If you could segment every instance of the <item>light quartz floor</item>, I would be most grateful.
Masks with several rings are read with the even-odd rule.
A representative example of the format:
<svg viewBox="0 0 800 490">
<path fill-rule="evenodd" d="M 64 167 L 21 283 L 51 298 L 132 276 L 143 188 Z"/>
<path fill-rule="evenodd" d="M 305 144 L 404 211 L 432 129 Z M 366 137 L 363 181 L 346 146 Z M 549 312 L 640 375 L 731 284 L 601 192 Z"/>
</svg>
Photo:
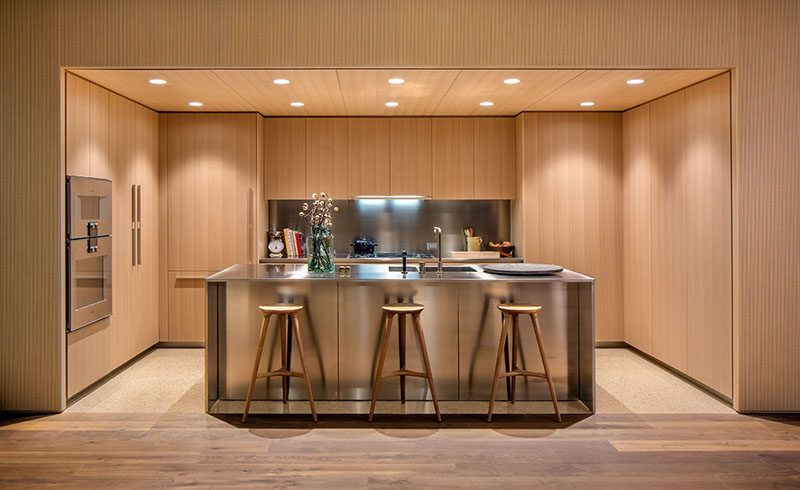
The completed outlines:
<svg viewBox="0 0 800 490">
<path fill-rule="evenodd" d="M 202 349 L 180 348 L 160 348 L 151 352 L 70 406 L 66 412 L 117 413 L 200 413 L 204 412 L 203 391 L 203 371 L 204 357 Z M 596 349 L 597 413 L 675 414 L 680 413 L 734 413 L 731 408 L 662 368 L 652 363 L 628 349 Z M 553 408 L 549 403 L 529 402 L 536 412 L 549 413 Z M 502 402 L 496 405 L 496 413 L 513 412 L 509 404 Z M 292 402 L 288 408 L 294 412 L 294 404 L 299 412 L 307 410 L 306 402 Z M 333 413 L 337 411 L 334 403 L 327 411 L 325 402 L 318 402 L 318 411 Z M 272 412 L 268 401 L 261 411 L 255 402 L 252 412 Z M 573 409 L 565 402 L 562 412 L 567 413 L 579 413 L 580 409 Z M 393 402 L 384 402 L 380 407 L 392 410 Z M 485 403 L 479 403 L 478 412 L 485 410 Z M 216 411 L 227 412 L 221 405 Z M 287 407 L 280 407 L 277 411 L 282 411 Z M 444 413 L 450 411 L 443 406 Z"/>
<path fill-rule="evenodd" d="M 204 413 L 204 350 L 200 348 L 160 348 L 151 351 L 119 373 L 68 407 L 67 412 L 80 413 Z"/>
</svg>

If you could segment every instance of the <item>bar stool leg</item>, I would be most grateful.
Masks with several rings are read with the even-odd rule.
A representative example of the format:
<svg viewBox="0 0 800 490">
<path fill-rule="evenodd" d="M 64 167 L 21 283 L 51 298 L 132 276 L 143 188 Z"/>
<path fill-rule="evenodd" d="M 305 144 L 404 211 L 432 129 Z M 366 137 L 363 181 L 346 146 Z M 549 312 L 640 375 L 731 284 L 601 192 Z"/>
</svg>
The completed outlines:
<svg viewBox="0 0 800 490">
<path fill-rule="evenodd" d="M 287 371 L 287 334 L 288 326 L 287 322 L 288 318 L 287 315 L 279 315 L 278 324 L 280 330 L 281 342 L 281 370 Z M 286 384 L 287 377 L 281 375 L 282 400 L 285 405 L 288 402 L 287 383 Z"/>
<path fill-rule="evenodd" d="M 556 396 L 545 353 L 538 319 L 538 315 L 534 313 L 535 314 L 530 314 L 532 321 L 542 361 L 545 374 L 549 389 L 557 420 L 561 422 L 561 417 Z"/>
<path fill-rule="evenodd" d="M 496 363 L 490 399 L 487 421 L 491 423 L 498 381 L 499 381 L 501 365 L 503 361 L 504 345 L 506 342 L 508 331 L 509 318 L 504 315 L 499 345 L 498 348 Z"/>
<path fill-rule="evenodd" d="M 435 388 L 424 336 L 421 325 L 419 314 L 413 314 L 413 317 L 415 325 L 423 359 L 427 378 L 430 386 L 431 394 L 438 422 L 441 422 L 442 420 Z"/>
<path fill-rule="evenodd" d="M 315 408 L 313 396 L 304 355 L 304 351 L 300 337 L 299 322 L 296 314 L 292 314 L 291 317 L 292 325 L 300 359 L 303 374 L 303 378 L 307 389 L 312 417 L 315 422 L 318 420 Z M 287 379 L 290 376 L 286 376 Z"/>
<path fill-rule="evenodd" d="M 519 347 L 519 318 L 516 314 L 512 316 L 512 340 L 511 344 L 512 354 L 511 370 L 512 372 L 517 370 L 517 363 Z M 511 390 L 510 403 L 515 404 L 516 384 L 516 380 L 517 376 L 510 376 L 511 380 Z"/>
<path fill-rule="evenodd" d="M 398 318 L 399 330 L 398 329 L 399 349 L 399 362 L 400 370 L 404 370 L 406 367 L 406 315 L 401 313 Z M 405 404 L 406 379 L 405 375 L 400 375 L 400 381 L 401 403 Z"/>
<path fill-rule="evenodd" d="M 385 359 L 388 343 L 392 319 L 392 315 L 384 312 L 384 324 L 381 343 L 376 375 L 374 385 L 370 411 L 368 420 L 371 422 L 373 418 L 377 397 L 382 377 L 383 366 Z"/>
<path fill-rule="evenodd" d="M 265 340 L 268 326 L 271 315 L 269 314 L 265 314 L 262 322 L 258 347 L 247 395 L 246 402 L 243 413 L 242 422 L 246 422 L 253 395 L 254 387 L 257 378 L 258 370 Z"/>
</svg>

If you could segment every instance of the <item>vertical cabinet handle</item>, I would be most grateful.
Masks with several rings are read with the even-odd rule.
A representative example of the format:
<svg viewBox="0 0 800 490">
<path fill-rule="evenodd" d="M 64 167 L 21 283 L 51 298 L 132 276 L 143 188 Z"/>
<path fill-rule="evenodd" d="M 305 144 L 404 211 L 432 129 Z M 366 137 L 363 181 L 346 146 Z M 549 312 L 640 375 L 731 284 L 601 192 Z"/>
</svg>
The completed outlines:
<svg viewBox="0 0 800 490">
<path fill-rule="evenodd" d="M 131 231 L 132 233 L 131 238 L 132 262 L 132 266 L 137 266 L 137 225 L 136 212 L 137 202 L 136 185 L 131 185 Z"/>
<path fill-rule="evenodd" d="M 136 220 L 137 242 L 137 264 L 141 265 L 141 260 L 142 256 L 141 247 L 142 246 L 141 239 L 141 185 L 136 185 L 136 199 L 137 203 L 136 210 Z"/>
</svg>

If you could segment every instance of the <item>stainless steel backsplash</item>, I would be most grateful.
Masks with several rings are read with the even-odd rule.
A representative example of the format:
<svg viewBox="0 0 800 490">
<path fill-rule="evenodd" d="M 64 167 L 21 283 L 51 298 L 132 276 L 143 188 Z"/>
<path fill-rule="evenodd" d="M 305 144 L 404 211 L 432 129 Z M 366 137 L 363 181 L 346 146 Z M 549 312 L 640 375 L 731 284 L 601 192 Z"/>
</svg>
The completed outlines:
<svg viewBox="0 0 800 490">
<path fill-rule="evenodd" d="M 335 254 L 348 254 L 351 250 L 350 243 L 357 237 L 371 238 L 378 244 L 376 252 L 417 251 L 426 251 L 426 244 L 434 241 L 433 226 L 441 226 L 443 255 L 455 250 L 465 250 L 464 227 L 473 227 L 474 235 L 484 237 L 482 249 L 486 249 L 489 241 L 510 240 L 510 200 L 352 200 L 334 202 L 340 211 L 334 215 Z M 298 214 L 302 203 L 308 201 L 290 200 L 270 200 L 268 204 L 269 230 L 291 228 L 306 233 L 309 227 Z"/>
</svg>

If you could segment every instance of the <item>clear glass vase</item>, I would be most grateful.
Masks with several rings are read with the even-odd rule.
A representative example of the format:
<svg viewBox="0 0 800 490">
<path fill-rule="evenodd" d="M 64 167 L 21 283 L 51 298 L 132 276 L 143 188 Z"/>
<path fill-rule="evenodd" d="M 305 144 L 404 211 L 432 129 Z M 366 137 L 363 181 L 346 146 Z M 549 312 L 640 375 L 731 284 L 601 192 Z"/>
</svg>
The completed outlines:
<svg viewBox="0 0 800 490">
<path fill-rule="evenodd" d="M 307 245 L 308 271 L 311 273 L 325 273 L 334 271 L 334 237 L 329 226 L 311 226 L 311 232 L 307 238 Z"/>
</svg>

